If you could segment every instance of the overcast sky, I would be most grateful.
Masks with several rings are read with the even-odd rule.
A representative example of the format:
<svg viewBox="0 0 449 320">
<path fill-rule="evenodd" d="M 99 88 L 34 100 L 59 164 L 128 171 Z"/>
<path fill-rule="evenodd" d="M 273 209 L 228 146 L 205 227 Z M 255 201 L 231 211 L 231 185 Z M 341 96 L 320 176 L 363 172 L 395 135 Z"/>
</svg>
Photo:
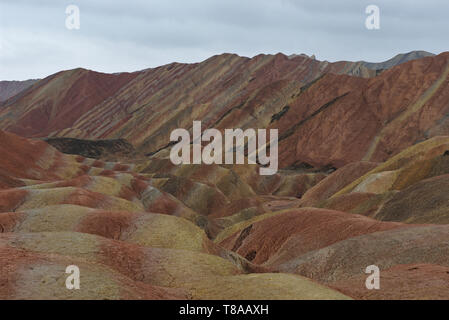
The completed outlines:
<svg viewBox="0 0 449 320">
<path fill-rule="evenodd" d="M 69 0 L 0 0 L 0 80 L 20 80 L 45 77 L 57 71 L 81 67 L 104 72 L 134 71 L 174 62 L 199 62 L 213 55 L 228 52 L 250 57 L 260 53 L 313 54 L 320 60 L 362 60 L 376 62 L 387 60 L 396 54 L 416 50 L 423 50 L 438 53 L 449 50 L 449 0 L 296 0 Z M 372 3 L 380 8 L 380 30 L 368 30 L 365 26 L 366 17 L 365 8 Z M 66 6 L 76 4 L 80 10 L 80 30 L 70 30 L 66 28 Z"/>
</svg>

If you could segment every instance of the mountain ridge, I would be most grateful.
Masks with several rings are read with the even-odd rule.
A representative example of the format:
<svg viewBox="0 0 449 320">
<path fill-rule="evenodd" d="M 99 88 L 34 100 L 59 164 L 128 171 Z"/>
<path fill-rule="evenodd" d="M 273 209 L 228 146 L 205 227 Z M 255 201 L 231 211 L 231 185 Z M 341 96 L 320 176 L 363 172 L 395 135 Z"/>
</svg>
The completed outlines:
<svg viewBox="0 0 449 320">
<path fill-rule="evenodd" d="M 0 112 L 0 128 L 29 137 L 62 137 L 86 139 L 127 139 L 141 154 L 151 154 L 166 149 L 171 131 L 179 127 L 190 129 L 193 120 L 201 119 L 205 128 L 214 127 L 220 130 L 227 128 L 279 128 L 281 167 L 297 166 L 305 163 L 319 167 L 329 166 L 340 167 L 350 162 L 363 160 L 382 161 L 417 141 L 437 135 L 448 134 L 444 117 L 447 111 L 447 67 L 449 52 L 438 55 L 409 61 L 377 74 L 376 70 L 368 77 L 353 76 L 351 66 L 340 62 L 328 64 L 302 56 L 290 58 L 282 54 L 257 56 L 251 59 L 232 54 L 216 55 L 198 64 L 171 64 L 134 73 L 105 74 L 83 69 L 64 71 L 43 79 L 18 95 L 4 102 Z M 406 126 L 413 117 L 421 118 L 420 131 L 405 131 L 401 142 L 392 132 L 400 126 Z M 342 145 L 331 150 L 327 147 L 330 140 L 322 136 L 331 124 L 343 132 L 335 143 Z M 345 134 L 362 147 L 356 152 L 349 150 L 344 138 Z M 321 133 L 315 143 L 308 133 L 313 126 Z M 352 118 L 345 119 L 342 112 L 348 112 L 351 104 Z M 433 109 L 431 113 L 418 113 L 427 108 Z M 322 155 L 316 154 L 320 148 Z M 367 102 L 370 108 L 363 107 Z"/>
<path fill-rule="evenodd" d="M 3 103 L 0 111 L 0 298 L 9 299 L 330 299 L 449 299 L 449 244 L 449 51 L 438 55 L 411 60 L 380 72 L 352 63 L 324 63 L 304 56 L 260 55 L 250 59 L 231 54 L 217 55 L 197 64 L 171 64 L 134 73 L 106 74 L 80 68 L 57 73 L 38 82 Z M 174 164 L 170 159 L 169 133 L 176 128 L 191 130 L 193 120 L 201 120 L 204 128 L 251 128 L 277 129 L 279 133 L 279 170 L 271 176 L 259 175 L 260 165 Z M 65 290 L 66 265 L 78 265 L 82 271 L 82 290 Z M 383 290 L 367 294 L 365 269 L 371 265 L 379 266 Z"/>
</svg>

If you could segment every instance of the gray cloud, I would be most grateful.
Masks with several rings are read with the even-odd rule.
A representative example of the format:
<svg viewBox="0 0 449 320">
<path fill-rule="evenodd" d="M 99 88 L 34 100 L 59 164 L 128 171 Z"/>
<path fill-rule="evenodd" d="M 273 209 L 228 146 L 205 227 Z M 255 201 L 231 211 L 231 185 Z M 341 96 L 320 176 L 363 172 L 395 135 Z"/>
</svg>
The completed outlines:
<svg viewBox="0 0 449 320">
<path fill-rule="evenodd" d="M 299 53 L 316 54 L 319 59 L 332 61 L 341 60 L 363 60 L 375 62 L 385 60 L 398 53 L 414 50 L 425 50 L 437 53 L 448 50 L 448 40 L 449 20 L 445 17 L 449 11 L 449 2 L 445 0 L 412 1 L 408 0 L 347 0 L 343 1 L 329 0 L 320 1 L 286 0 L 137 0 L 122 1 L 101 0 L 3 0 L 0 4 L 0 79 L 23 79 L 43 77 L 61 70 L 80 67 L 106 72 L 132 71 L 174 62 L 197 62 L 219 53 L 231 52 L 246 56 L 253 56 L 260 53 Z M 365 7 L 370 4 L 377 4 L 381 10 L 381 30 L 370 31 L 364 27 Z M 65 29 L 65 7 L 70 4 L 77 4 L 81 11 L 81 30 L 72 31 Z"/>
</svg>

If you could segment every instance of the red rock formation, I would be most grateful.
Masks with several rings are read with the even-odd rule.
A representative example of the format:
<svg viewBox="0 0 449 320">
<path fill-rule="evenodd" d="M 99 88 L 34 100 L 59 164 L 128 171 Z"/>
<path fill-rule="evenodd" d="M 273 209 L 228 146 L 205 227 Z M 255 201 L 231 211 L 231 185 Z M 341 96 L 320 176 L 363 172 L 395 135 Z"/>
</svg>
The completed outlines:
<svg viewBox="0 0 449 320">
<path fill-rule="evenodd" d="M 357 162 L 353 163 L 350 163 L 331 174 L 307 191 L 303 196 L 300 203 L 304 207 L 317 205 L 316 204 L 320 201 L 327 199 L 344 187 L 363 175 L 375 167 L 377 163 L 369 162 Z"/>
<path fill-rule="evenodd" d="M 309 252 L 349 238 L 374 232 L 404 227 L 404 225 L 397 223 L 383 223 L 366 217 L 335 211 L 311 208 L 287 210 L 251 224 L 238 232 L 220 242 L 223 247 L 236 252 L 251 261 L 258 264 L 264 263 L 269 266 L 274 266 Z"/>
<path fill-rule="evenodd" d="M 0 131 L 0 298 L 107 299 L 288 299 L 331 298 L 336 299 L 447 298 L 448 238 L 448 210 L 449 138 L 448 124 L 449 100 L 449 52 L 440 55 L 410 61 L 380 72 L 366 68 L 363 63 L 328 63 L 302 56 L 260 55 L 250 59 L 228 54 L 215 56 L 199 64 L 172 64 L 139 72 L 108 75 L 80 69 L 61 72 L 44 79 L 2 104 L 0 112 L 0 128 L 30 137 L 56 136 L 95 139 L 125 139 L 133 144 L 136 152 L 123 140 L 117 140 L 130 151 L 119 155 L 106 145 L 78 140 L 54 140 L 56 146 L 78 155 L 63 154 L 43 141 Z M 170 131 L 179 127 L 191 129 L 193 120 L 201 120 L 204 127 L 227 128 L 278 128 L 280 138 L 279 151 L 281 170 L 273 176 L 259 176 L 257 165 L 173 165 L 168 158 Z M 89 290 L 78 294 L 67 293 L 56 279 L 64 279 L 65 265 L 74 263 L 83 268 Z M 373 264 L 380 266 L 384 291 L 364 292 L 364 268 Z M 109 149 L 106 157 L 98 148 Z"/>
<path fill-rule="evenodd" d="M 171 130 L 179 127 L 190 128 L 193 120 L 202 120 L 204 127 L 229 128 L 280 128 L 280 155 L 281 167 L 307 163 L 318 167 L 329 165 L 337 167 L 359 160 L 383 161 L 419 140 L 436 135 L 447 134 L 447 124 L 443 117 L 448 111 L 448 93 L 449 53 L 437 56 L 410 61 L 385 71 L 376 77 L 366 78 L 340 75 L 348 71 L 340 63 L 330 64 L 300 56 L 291 59 L 281 54 L 270 56 L 261 55 L 250 59 L 228 54 L 213 57 L 199 64 L 173 64 L 130 74 L 107 75 L 80 69 L 58 73 L 40 81 L 22 96 L 7 103 L 1 112 L 0 128 L 28 136 L 46 136 L 52 133 L 61 136 L 97 139 L 126 138 L 143 153 L 153 153 L 167 147 Z"/>
</svg>

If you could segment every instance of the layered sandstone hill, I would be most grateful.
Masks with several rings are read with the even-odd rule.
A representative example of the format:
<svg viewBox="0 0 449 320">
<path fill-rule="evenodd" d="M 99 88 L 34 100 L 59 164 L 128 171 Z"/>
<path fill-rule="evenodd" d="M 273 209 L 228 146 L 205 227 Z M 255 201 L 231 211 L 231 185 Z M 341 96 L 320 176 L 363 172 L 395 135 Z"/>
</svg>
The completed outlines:
<svg viewBox="0 0 449 320">
<path fill-rule="evenodd" d="M 139 152 L 151 155 L 170 147 L 169 136 L 172 130 L 179 127 L 191 129 L 193 120 L 201 120 L 204 128 L 277 128 L 280 132 L 280 167 L 300 167 L 306 165 L 337 168 L 354 161 L 383 161 L 419 141 L 438 135 L 448 134 L 449 90 L 448 91 L 449 53 L 402 63 L 376 76 L 372 74 L 366 78 L 346 75 L 352 64 L 344 62 L 328 63 L 301 56 L 290 58 L 284 55 L 260 55 L 251 59 L 229 54 L 215 56 L 199 64 L 172 64 L 139 72 L 109 75 L 81 69 L 61 72 L 38 82 L 32 88 L 5 102 L 0 112 L 0 129 L 31 137 L 55 136 L 88 139 L 125 139 L 136 147 Z"/>
<path fill-rule="evenodd" d="M 3 103 L 0 112 L 0 172 L 0 298 L 107 299 L 448 299 L 449 235 L 449 52 L 409 61 L 406 56 L 395 60 L 398 65 L 381 72 L 367 68 L 358 74 L 359 63 L 325 63 L 305 56 L 261 55 L 250 59 L 232 55 L 215 56 L 199 64 L 173 64 L 139 72 L 108 75 L 81 69 L 61 72 L 42 80 Z M 174 165 L 168 157 L 170 131 L 179 127 L 191 129 L 193 120 L 201 120 L 204 128 L 279 128 L 280 171 L 270 176 L 260 176 L 258 165 Z M 82 290 L 67 291 L 65 268 L 69 265 L 80 266 Z M 381 269 L 381 290 L 367 290 L 365 268 L 372 264 Z"/>
<path fill-rule="evenodd" d="M 219 233 L 214 241 L 221 246 L 236 252 L 250 261 L 275 271 L 298 274 L 312 279 L 345 293 L 354 298 L 373 299 L 448 299 L 447 269 L 449 265 L 449 208 L 448 204 L 449 198 L 449 136 L 433 138 L 408 148 L 386 162 L 378 164 L 360 162 L 348 165 L 334 172 L 309 189 L 298 203 L 298 208 L 263 214 L 230 226 Z M 368 265 L 376 265 L 382 270 L 381 279 L 387 285 L 379 291 L 371 292 L 366 289 L 363 282 L 366 278 L 363 271 Z"/>
<path fill-rule="evenodd" d="M 164 159 L 140 160 L 133 163 L 109 162 L 61 153 L 43 141 L 26 139 L 0 131 L 0 146 L 3 156 L 0 161 L 0 297 L 6 299 L 33 298 L 66 299 L 269 299 L 424 298 L 448 298 L 447 273 L 449 266 L 449 226 L 447 222 L 447 193 L 445 187 L 449 169 L 444 163 L 449 145 L 449 137 L 438 137 L 409 148 L 387 162 L 376 165 L 345 167 L 332 173 L 306 191 L 305 197 L 328 184 L 344 170 L 344 176 L 352 176 L 354 181 L 346 185 L 338 184 L 324 200 L 316 199 L 315 208 L 301 208 L 302 199 L 274 195 L 289 175 L 282 171 L 274 178 L 259 179 L 258 184 L 265 185 L 264 189 L 253 189 L 250 176 L 239 173 L 238 167 L 206 166 L 185 166 L 175 167 Z M 380 267 L 385 285 L 381 291 L 371 292 L 364 291 L 365 267 L 373 264 Z M 65 288 L 65 267 L 73 264 L 80 267 L 83 290 L 71 291 Z M 394 210 L 400 201 L 419 208 L 415 210 Z M 408 174 L 418 163 L 426 163 L 419 176 Z M 422 191 L 420 201 L 411 204 L 415 190 Z M 325 209 L 344 202 L 343 209 Z M 357 197 L 346 202 L 339 199 L 352 195 Z M 248 166 L 242 172 L 249 172 L 253 169 Z M 368 196 L 359 201 L 361 193 Z M 404 283 L 402 291 L 396 286 Z M 375 206 L 375 211 L 366 210 Z"/>
<path fill-rule="evenodd" d="M 195 173 L 174 175 L 160 176 L 150 172 L 152 163 L 129 164 L 108 162 L 61 153 L 43 141 L 25 139 L 9 133 L 0 132 L 0 146 L 3 156 L 0 161 L 0 298 L 5 299 L 187 299 L 348 299 L 345 295 L 300 276 L 280 273 L 273 273 L 214 243 L 207 235 L 214 227 L 214 220 L 207 216 L 221 205 L 230 205 L 246 196 L 269 207 L 260 210 L 270 211 L 269 204 L 277 200 L 289 203 L 286 199 L 274 197 L 260 198 L 243 180 L 231 181 L 226 178 L 233 170 L 215 167 L 215 172 L 195 180 Z M 80 269 L 82 290 L 69 291 L 65 286 L 65 267 L 76 264 Z"/>
</svg>

